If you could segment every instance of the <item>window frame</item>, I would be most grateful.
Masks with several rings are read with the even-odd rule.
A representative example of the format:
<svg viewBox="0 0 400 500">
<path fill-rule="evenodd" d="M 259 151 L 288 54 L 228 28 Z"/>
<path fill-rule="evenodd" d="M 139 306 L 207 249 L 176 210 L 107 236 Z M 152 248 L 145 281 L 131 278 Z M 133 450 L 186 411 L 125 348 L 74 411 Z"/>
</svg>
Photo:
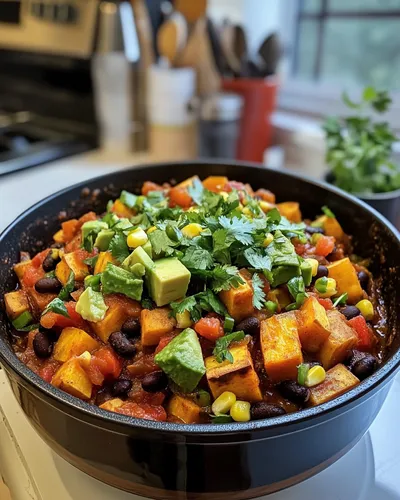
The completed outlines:
<svg viewBox="0 0 400 500">
<path fill-rule="evenodd" d="M 300 6 L 301 0 L 282 0 L 280 15 L 280 33 L 285 51 L 283 66 L 284 70 L 279 97 L 279 109 L 285 111 L 312 117 L 319 118 L 329 115 L 341 115 L 348 114 L 349 110 L 342 102 L 341 97 L 343 90 L 347 91 L 351 97 L 358 100 L 363 88 L 334 85 L 315 81 L 307 81 L 297 78 L 294 74 L 296 67 L 297 52 L 296 47 L 299 34 L 300 19 L 319 19 L 322 26 L 327 16 L 338 17 L 362 17 L 369 18 L 377 13 L 370 11 L 366 11 L 362 13 L 354 11 L 338 11 L 332 14 L 326 9 L 328 0 L 321 0 L 326 12 L 316 13 L 300 13 Z M 388 121 L 395 129 L 400 131 L 400 91 L 391 91 L 393 103 L 389 112 L 384 115 L 384 119 Z M 320 66 L 323 47 L 320 43 L 317 55 L 318 60 L 315 64 L 314 70 L 316 74 Z M 391 17 L 395 12 L 391 10 L 386 13 L 380 11 L 380 17 Z M 323 29 L 320 25 L 319 36 L 323 36 Z M 400 8 L 395 14 L 400 18 Z"/>
</svg>

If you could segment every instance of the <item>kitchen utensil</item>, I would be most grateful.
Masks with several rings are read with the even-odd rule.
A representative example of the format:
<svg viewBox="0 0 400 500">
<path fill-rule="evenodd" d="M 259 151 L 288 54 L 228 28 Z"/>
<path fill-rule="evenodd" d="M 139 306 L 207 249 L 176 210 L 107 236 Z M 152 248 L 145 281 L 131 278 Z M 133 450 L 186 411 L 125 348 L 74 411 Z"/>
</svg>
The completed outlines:
<svg viewBox="0 0 400 500">
<path fill-rule="evenodd" d="M 17 280 L 12 270 L 12 264 L 18 262 L 20 250 L 35 252 L 42 248 L 59 228 L 58 214 L 64 210 L 67 218 L 78 217 L 91 210 L 104 211 L 109 199 L 117 197 L 122 189 L 137 193 L 145 180 L 163 183 L 173 177 L 179 182 L 191 176 L 227 175 L 232 179 L 252 184 L 253 188 L 268 187 L 276 193 L 278 200 L 295 200 L 300 202 L 305 217 L 312 217 L 321 212 L 321 206 L 328 205 L 343 224 L 344 230 L 354 236 L 355 253 L 371 259 L 371 270 L 376 278 L 382 280 L 382 299 L 388 311 L 387 327 L 391 333 L 392 342 L 383 364 L 376 372 L 353 389 L 334 400 L 299 412 L 265 420 L 229 424 L 187 425 L 140 420 L 102 410 L 55 388 L 36 375 L 13 354 L 10 342 L 10 326 L 4 311 L 0 308 L 0 359 L 19 403 L 32 425 L 51 448 L 69 462 L 90 475 L 116 487 L 144 496 L 165 500 L 176 499 L 241 500 L 263 495 L 283 488 L 312 476 L 332 463 L 354 446 L 366 432 L 384 403 L 392 379 L 400 366 L 400 339 L 399 328 L 400 300 L 400 271 L 399 267 L 400 235 L 385 218 L 352 196 L 326 184 L 304 179 L 296 175 L 247 164 L 214 161 L 205 162 L 167 163 L 124 170 L 79 184 L 48 197 L 21 215 L 0 235 L 0 296 L 16 287 Z M 82 197 L 83 187 L 97 195 Z"/>
<path fill-rule="evenodd" d="M 211 48 L 213 55 L 213 59 L 216 66 L 220 74 L 224 72 L 226 64 L 224 61 L 224 57 L 223 55 L 218 31 L 215 26 L 213 22 L 210 18 L 207 18 L 207 32 L 210 43 Z"/>
<path fill-rule="evenodd" d="M 207 0 L 174 0 L 174 6 L 177 11 L 184 15 L 188 23 L 194 23 L 205 16 L 207 11 Z"/>
<path fill-rule="evenodd" d="M 169 19 L 166 20 L 161 26 L 157 34 L 157 46 L 160 56 L 168 60 L 171 65 L 172 65 L 182 51 L 186 44 L 187 40 L 187 25 L 184 17 L 178 12 L 174 12 Z"/>
<path fill-rule="evenodd" d="M 234 79 L 224 79 L 222 85 L 224 90 L 242 95 L 245 101 L 242 123 L 237 152 L 237 159 L 241 160 L 262 162 L 265 150 L 271 145 L 272 139 L 272 133 L 271 116 L 276 107 L 277 79 L 243 78 L 236 78 Z"/>
<path fill-rule="evenodd" d="M 276 74 L 279 61 L 282 54 L 282 50 L 278 34 L 272 33 L 265 39 L 259 48 L 258 53 L 262 59 L 265 65 L 264 68 L 265 76 L 268 76 Z"/>
<path fill-rule="evenodd" d="M 187 44 L 180 57 L 177 58 L 176 65 L 180 67 L 195 67 L 197 74 L 197 89 L 199 95 L 203 95 L 216 92 L 220 89 L 221 83 L 221 78 L 213 58 L 212 50 L 210 41 L 207 35 L 207 31 L 206 26 L 207 22 L 205 18 L 201 18 L 195 24 Z"/>
<path fill-rule="evenodd" d="M 233 28 L 233 50 L 236 57 L 241 63 L 247 59 L 247 51 L 248 51 L 246 35 L 244 30 L 241 25 L 235 25 Z"/>
<path fill-rule="evenodd" d="M 235 41 L 236 31 L 235 26 L 228 21 L 225 21 L 220 30 L 220 40 L 222 52 L 224 57 L 228 72 L 232 75 L 239 75 L 241 68 L 241 62 L 236 53 L 235 48 Z"/>
<path fill-rule="evenodd" d="M 204 97 L 200 104 L 199 115 L 199 156 L 202 158 L 221 158 L 232 159 L 236 158 L 237 142 L 239 132 L 241 115 L 243 107 L 243 98 L 237 94 L 221 93 L 217 93 Z"/>
<path fill-rule="evenodd" d="M 144 0 L 132 0 L 133 11 L 136 21 L 137 34 L 141 50 L 141 59 L 140 63 L 142 68 L 147 68 L 155 63 L 155 57 L 153 45 L 153 35 L 151 21 Z"/>
</svg>

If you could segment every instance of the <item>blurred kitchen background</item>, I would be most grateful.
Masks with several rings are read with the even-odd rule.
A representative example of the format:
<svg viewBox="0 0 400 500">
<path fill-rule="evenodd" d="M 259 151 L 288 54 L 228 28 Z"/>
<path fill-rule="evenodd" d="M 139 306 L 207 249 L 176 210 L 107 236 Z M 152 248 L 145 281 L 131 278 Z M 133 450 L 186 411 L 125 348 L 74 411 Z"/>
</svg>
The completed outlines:
<svg viewBox="0 0 400 500">
<path fill-rule="evenodd" d="M 385 118 L 397 130 L 400 126 L 398 90 L 400 86 L 400 0 L 34 0 L 0 0 L 0 176 L 99 148 L 105 153 L 153 161 L 205 158 L 232 158 L 261 162 L 273 168 L 287 168 L 320 178 L 325 175 L 325 145 L 321 122 L 327 115 L 345 113 L 340 97 L 345 88 L 352 97 L 367 85 L 389 90 L 395 102 Z"/>
</svg>

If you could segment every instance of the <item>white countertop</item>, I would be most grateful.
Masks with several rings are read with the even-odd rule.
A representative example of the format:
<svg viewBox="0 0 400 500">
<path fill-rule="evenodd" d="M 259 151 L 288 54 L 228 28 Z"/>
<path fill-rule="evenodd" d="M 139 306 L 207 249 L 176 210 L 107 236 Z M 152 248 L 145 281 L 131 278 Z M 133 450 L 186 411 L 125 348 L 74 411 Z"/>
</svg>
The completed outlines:
<svg viewBox="0 0 400 500">
<path fill-rule="evenodd" d="M 90 497 L 99 500 L 125 500 L 138 498 L 101 485 L 95 480 L 78 471 L 58 457 L 44 444 L 28 424 L 17 404 L 5 379 L 4 372 L 0 371 L 0 474 L 9 486 L 14 500 L 85 500 Z M 308 500 L 312 498 L 327 500 L 400 500 L 400 437 L 399 426 L 400 404 L 400 373 L 395 380 L 383 408 L 367 434 L 353 450 L 325 471 L 297 486 L 270 496 L 267 500 Z M 95 151 L 0 178 L 0 232 L 23 211 L 44 197 L 77 182 L 137 164 L 146 162 L 146 156 L 120 155 Z M 2 496 L 0 486 L 0 500 Z"/>
</svg>

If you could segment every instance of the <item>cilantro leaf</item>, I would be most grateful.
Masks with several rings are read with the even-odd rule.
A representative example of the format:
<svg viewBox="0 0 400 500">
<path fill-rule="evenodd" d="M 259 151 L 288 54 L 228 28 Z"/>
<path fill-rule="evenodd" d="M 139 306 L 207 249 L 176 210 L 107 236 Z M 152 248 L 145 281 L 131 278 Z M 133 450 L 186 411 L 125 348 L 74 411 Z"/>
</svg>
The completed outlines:
<svg viewBox="0 0 400 500">
<path fill-rule="evenodd" d="M 121 233 L 115 234 L 110 243 L 109 249 L 112 255 L 118 262 L 122 263 L 130 254 L 128 244 L 127 246 L 126 237 Z"/>
<path fill-rule="evenodd" d="M 234 237 L 230 234 L 228 230 L 224 229 L 219 229 L 214 232 L 212 236 L 213 240 L 213 247 L 214 253 L 218 253 L 223 251 L 229 248 L 234 241 Z"/>
<path fill-rule="evenodd" d="M 224 360 L 228 360 L 231 363 L 233 363 L 233 356 L 228 350 L 229 345 L 234 341 L 239 341 L 244 339 L 245 335 L 243 331 L 238 331 L 226 335 L 217 339 L 213 353 L 218 363 L 222 363 Z"/>
<path fill-rule="evenodd" d="M 280 230 L 277 230 L 274 235 L 274 239 L 266 249 L 267 256 L 271 259 L 273 267 L 276 266 L 299 266 L 299 260 L 294 247 L 288 238 L 284 236 Z"/>
<path fill-rule="evenodd" d="M 205 292 L 201 292 L 195 295 L 198 300 L 198 303 L 201 308 L 202 309 L 209 312 L 213 311 L 222 316 L 227 316 L 227 311 L 224 305 L 209 288 Z"/>
<path fill-rule="evenodd" d="M 209 191 L 205 189 L 203 193 L 202 205 L 205 207 L 206 211 L 211 212 L 217 209 L 218 205 L 220 204 L 222 200 L 222 196 L 216 193 Z"/>
<path fill-rule="evenodd" d="M 322 208 L 322 212 L 329 218 L 336 218 L 335 214 L 332 212 L 328 206 L 324 205 Z"/>
<path fill-rule="evenodd" d="M 339 305 L 345 305 L 347 301 L 348 297 L 348 294 L 346 293 L 344 293 L 338 297 L 333 303 L 334 308 L 335 307 Z"/>
<path fill-rule="evenodd" d="M 150 233 L 149 236 L 153 251 L 156 256 L 164 255 L 169 256 L 174 253 L 174 248 L 180 243 L 172 241 L 164 231 L 159 229 L 157 229 Z"/>
<path fill-rule="evenodd" d="M 156 307 L 154 302 L 149 298 L 143 298 L 141 301 L 141 305 L 143 309 L 153 310 Z"/>
<path fill-rule="evenodd" d="M 251 234 L 254 229 L 254 224 L 244 217 L 240 218 L 237 217 L 229 218 L 226 216 L 220 216 L 218 219 L 219 223 L 224 229 L 228 230 L 230 235 L 231 235 L 238 241 L 244 245 L 250 245 L 254 242 Z"/>
<path fill-rule="evenodd" d="M 255 269 L 260 270 L 265 270 L 263 269 L 271 270 L 272 264 L 270 257 L 267 255 L 263 255 L 262 250 L 253 248 L 249 248 L 244 251 L 244 255 L 249 265 Z"/>
<path fill-rule="evenodd" d="M 99 255 L 95 255 L 95 256 L 84 259 L 83 262 L 87 265 L 91 267 L 94 267 L 96 264 L 99 257 Z"/>
<path fill-rule="evenodd" d="M 171 310 L 171 314 L 175 319 L 177 314 L 181 314 L 185 312 L 186 311 L 192 312 L 195 307 L 197 306 L 197 302 L 196 297 L 195 295 L 187 297 L 181 301 L 177 302 L 177 301 L 173 302 L 170 304 Z"/>
<path fill-rule="evenodd" d="M 182 259 L 180 259 L 185 266 L 190 269 L 198 269 L 203 270 L 210 269 L 213 265 L 213 261 L 212 257 L 208 251 L 200 247 L 189 246 L 186 250 Z"/>
<path fill-rule="evenodd" d="M 233 266 L 225 265 L 217 265 L 212 271 L 211 287 L 214 292 L 217 293 L 224 290 L 228 290 L 231 288 L 236 288 L 245 282 L 240 275 L 237 267 Z"/>
<path fill-rule="evenodd" d="M 268 212 L 266 217 L 267 217 L 268 222 L 272 222 L 278 224 L 281 222 L 282 218 L 282 217 L 278 209 L 276 208 L 274 208 Z"/>
<path fill-rule="evenodd" d="M 266 297 L 263 287 L 264 285 L 261 279 L 257 273 L 256 273 L 252 276 L 253 298 L 253 306 L 257 309 L 262 309 L 264 305 Z"/>
<path fill-rule="evenodd" d="M 202 183 L 198 177 L 195 177 L 192 184 L 188 188 L 188 192 L 192 199 L 197 205 L 201 205 L 202 203 L 204 188 Z"/>
<path fill-rule="evenodd" d="M 74 290 L 75 284 L 75 275 L 73 271 L 70 271 L 70 273 L 67 281 L 65 285 L 61 290 L 59 293 L 58 297 L 64 301 L 69 299 L 70 293 Z"/>
<path fill-rule="evenodd" d="M 46 314 L 48 312 L 53 312 L 61 315 L 68 318 L 70 317 L 66 307 L 63 301 L 59 298 L 55 298 L 48 304 L 42 313 L 42 316 Z"/>
</svg>

